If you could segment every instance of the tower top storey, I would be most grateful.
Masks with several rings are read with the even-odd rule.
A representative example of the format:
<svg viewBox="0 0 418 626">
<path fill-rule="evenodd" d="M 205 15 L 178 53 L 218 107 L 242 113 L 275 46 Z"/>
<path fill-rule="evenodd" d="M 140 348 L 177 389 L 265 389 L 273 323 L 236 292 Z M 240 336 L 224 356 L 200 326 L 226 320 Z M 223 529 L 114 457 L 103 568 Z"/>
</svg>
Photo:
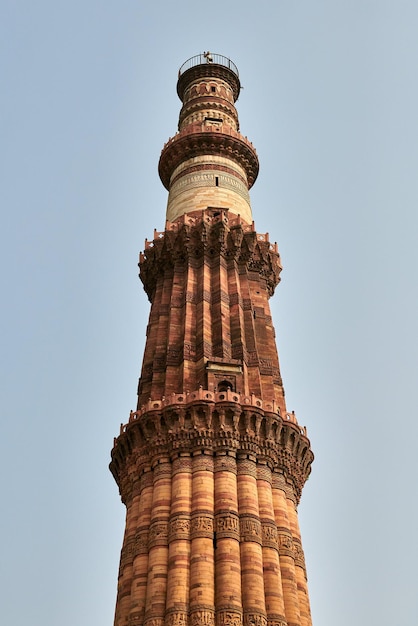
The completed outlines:
<svg viewBox="0 0 418 626">
<path fill-rule="evenodd" d="M 241 86 L 237 68 L 231 60 L 221 55 L 206 52 L 189 59 L 181 67 L 178 75 L 177 92 L 182 102 L 178 125 L 178 132 L 165 145 L 162 151 L 159 164 L 160 177 L 169 194 L 167 208 L 167 221 L 173 222 L 182 215 L 215 206 L 240 216 L 245 223 L 252 223 L 252 217 L 249 190 L 257 178 L 259 166 L 257 154 L 251 142 L 239 132 L 239 121 L 235 103 L 238 98 Z"/>
<path fill-rule="evenodd" d="M 230 85 L 233 90 L 234 102 L 238 99 L 241 87 L 239 77 L 239 73 L 235 64 L 228 58 L 222 55 L 205 52 L 204 54 L 200 54 L 190 58 L 180 67 L 178 74 L 177 92 L 180 99 L 183 101 L 185 88 L 190 81 L 197 78 L 208 77 L 217 77 L 222 79 Z"/>
</svg>

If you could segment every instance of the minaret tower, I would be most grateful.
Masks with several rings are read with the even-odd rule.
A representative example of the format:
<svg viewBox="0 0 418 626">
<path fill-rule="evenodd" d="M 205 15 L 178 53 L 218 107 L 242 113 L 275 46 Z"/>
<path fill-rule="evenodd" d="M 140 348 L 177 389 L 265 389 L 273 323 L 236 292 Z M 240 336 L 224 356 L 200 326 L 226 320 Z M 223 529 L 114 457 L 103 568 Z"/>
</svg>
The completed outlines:
<svg viewBox="0 0 418 626">
<path fill-rule="evenodd" d="M 277 245 L 255 230 L 248 193 L 258 174 L 258 159 L 253 145 L 241 134 L 235 104 L 241 88 L 236 66 L 224 56 L 207 53 L 189 59 L 180 69 L 176 89 L 182 103 L 177 134 L 164 145 L 159 164 L 160 178 L 169 192 L 165 230 L 156 231 L 140 256 L 140 277 L 151 304 L 136 410 L 115 440 L 110 467 L 127 510 L 114 626 L 311 626 L 306 571 L 296 510 L 313 458 L 305 428 L 287 411 L 269 303 L 279 280 L 281 268 Z"/>
</svg>

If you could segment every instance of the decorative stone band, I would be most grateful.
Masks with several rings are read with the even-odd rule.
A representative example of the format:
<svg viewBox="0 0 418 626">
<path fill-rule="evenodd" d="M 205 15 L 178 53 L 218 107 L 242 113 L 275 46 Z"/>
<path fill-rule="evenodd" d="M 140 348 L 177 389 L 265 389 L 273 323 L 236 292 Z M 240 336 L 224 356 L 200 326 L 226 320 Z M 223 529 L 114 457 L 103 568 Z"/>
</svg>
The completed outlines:
<svg viewBox="0 0 418 626">
<path fill-rule="evenodd" d="M 221 187 L 233 191 L 244 198 L 245 201 L 249 203 L 249 194 L 246 184 L 241 181 L 234 175 L 225 174 L 214 167 L 209 168 L 214 172 L 208 172 L 204 165 L 200 167 L 204 171 L 189 174 L 185 173 L 172 184 L 170 188 L 170 201 L 174 201 L 178 195 L 182 193 L 186 189 L 197 189 L 201 187 L 207 188 L 210 187 Z"/>
<path fill-rule="evenodd" d="M 238 514 L 230 511 L 222 511 L 217 513 L 215 517 L 215 527 L 217 535 L 217 539 L 224 538 L 229 538 L 236 539 L 238 542 L 240 539 L 240 523 L 239 519 Z"/>
<path fill-rule="evenodd" d="M 154 484 L 158 480 L 162 478 L 171 477 L 172 471 L 171 465 L 168 460 L 162 459 L 159 463 L 154 465 L 153 470 L 153 474 Z"/>
<path fill-rule="evenodd" d="M 151 470 L 151 468 L 146 468 L 140 478 L 140 490 L 142 493 L 142 490 L 153 485 L 153 474 Z"/>
<path fill-rule="evenodd" d="M 200 450 L 193 458 L 193 462 L 192 471 L 193 473 L 203 471 L 213 471 L 214 461 L 213 456 L 206 454 L 201 454 Z"/>
<path fill-rule="evenodd" d="M 185 611 L 172 610 L 174 611 L 167 612 L 165 619 L 165 626 L 188 626 L 188 613 Z"/>
<path fill-rule="evenodd" d="M 149 543 L 148 541 L 149 548 L 156 546 L 168 546 L 168 521 L 162 521 L 156 520 L 151 523 L 149 529 Z"/>
<path fill-rule="evenodd" d="M 121 552 L 120 562 L 119 569 L 119 577 L 121 576 L 126 565 L 131 564 L 134 558 L 135 542 L 135 536 L 130 536 L 125 539 Z"/>
<path fill-rule="evenodd" d="M 225 609 L 221 609 L 217 610 L 216 615 L 216 626 L 242 626 L 243 620 L 241 612 L 238 611 L 233 608 L 229 608 Z"/>
<path fill-rule="evenodd" d="M 214 530 L 214 520 L 212 514 L 204 514 L 200 513 L 192 515 L 191 522 L 190 539 L 200 538 L 207 538 L 212 539 Z"/>
<path fill-rule="evenodd" d="M 215 622 L 215 613 L 213 607 L 198 606 L 200 607 L 194 607 L 190 612 L 190 626 L 214 626 Z"/>
<path fill-rule="evenodd" d="M 271 614 L 273 615 L 268 615 L 267 624 L 267 626 L 288 626 L 285 616 L 279 615 L 275 615 Z"/>
<path fill-rule="evenodd" d="M 259 464 L 257 466 L 257 480 L 262 480 L 267 482 L 271 484 L 272 482 L 272 474 L 271 470 L 267 465 L 267 464 L 263 465 Z"/>
<path fill-rule="evenodd" d="M 139 529 L 136 534 L 135 537 L 134 556 L 141 554 L 148 554 L 148 540 L 149 528 Z"/>
<path fill-rule="evenodd" d="M 272 473 L 272 488 L 279 489 L 285 492 L 287 498 L 291 500 L 296 504 L 298 500 L 297 496 L 295 494 L 293 486 L 288 483 L 283 473 L 284 472 L 276 471 Z M 313 454 L 312 459 L 313 461 Z"/>
<path fill-rule="evenodd" d="M 250 476 L 256 479 L 257 473 L 256 458 L 251 459 L 245 458 L 238 458 L 237 463 L 237 469 L 238 475 L 243 475 Z"/>
<path fill-rule="evenodd" d="M 278 527 L 278 534 L 279 556 L 288 556 L 294 559 L 294 554 L 293 539 L 290 531 L 286 528 Z"/>
<path fill-rule="evenodd" d="M 298 539 L 294 538 L 293 539 L 293 548 L 295 561 L 295 565 L 296 565 L 302 568 L 305 572 L 306 574 L 306 567 L 304 554 L 303 549 L 301 543 Z"/>
<path fill-rule="evenodd" d="M 182 456 L 173 460 L 172 471 L 172 475 L 180 473 L 192 473 L 192 459 L 186 456 Z"/>
<path fill-rule="evenodd" d="M 142 611 L 137 611 L 135 612 L 130 614 L 129 617 L 128 626 L 140 626 L 143 622 L 144 612 Z"/>
<path fill-rule="evenodd" d="M 169 528 L 168 541 L 171 542 L 175 540 L 183 539 L 190 540 L 190 531 L 191 527 L 190 516 L 184 513 L 175 515 L 171 518 L 169 524 Z"/>
<path fill-rule="evenodd" d="M 164 626 L 164 619 L 159 617 L 156 617 L 150 616 L 145 618 L 144 622 L 144 626 Z"/>
<path fill-rule="evenodd" d="M 265 614 L 260 613 L 250 612 L 244 611 L 244 617 L 243 622 L 244 626 L 267 626 L 267 618 Z"/>
<path fill-rule="evenodd" d="M 254 542 L 262 544 L 262 532 L 261 523 L 258 517 L 254 515 L 240 515 L 240 534 L 241 542 Z"/>
<path fill-rule="evenodd" d="M 214 470 L 215 472 L 226 471 L 236 474 L 237 472 L 236 459 L 232 456 L 222 453 L 224 454 L 219 454 L 215 457 Z"/>
<path fill-rule="evenodd" d="M 263 547 L 268 547 L 273 549 L 278 550 L 278 534 L 277 527 L 274 521 L 268 520 L 262 520 L 262 543 Z"/>
<path fill-rule="evenodd" d="M 190 163 L 183 164 L 174 172 L 172 181 L 171 182 L 171 189 L 173 189 L 174 183 L 185 175 L 190 175 L 199 172 L 206 171 L 204 172 L 216 171 L 221 172 L 224 174 L 228 174 L 241 181 L 248 193 L 248 190 L 245 178 L 240 167 L 231 165 L 230 163 L 226 164 L 228 160 L 213 157 L 213 162 L 207 162 L 206 157 L 201 157 L 196 164 L 196 159 L 192 159 Z"/>
</svg>

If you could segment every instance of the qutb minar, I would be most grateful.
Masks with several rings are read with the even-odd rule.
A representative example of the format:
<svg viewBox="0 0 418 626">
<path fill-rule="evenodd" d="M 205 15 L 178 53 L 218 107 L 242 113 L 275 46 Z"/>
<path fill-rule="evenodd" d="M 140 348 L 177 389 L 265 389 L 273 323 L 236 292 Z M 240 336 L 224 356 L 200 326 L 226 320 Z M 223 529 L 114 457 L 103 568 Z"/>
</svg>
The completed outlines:
<svg viewBox="0 0 418 626">
<path fill-rule="evenodd" d="M 281 263 L 276 243 L 271 243 L 267 234 L 256 233 L 248 192 L 258 176 L 259 162 L 253 145 L 240 133 L 235 103 L 241 90 L 236 65 L 223 56 L 207 53 L 189 59 L 179 70 L 177 92 L 182 102 L 177 133 L 164 146 L 159 163 L 159 175 L 168 192 L 165 230 L 155 231 L 140 257 L 140 277 L 151 304 L 136 410 L 115 439 L 110 467 L 126 508 L 126 524 L 120 563 L 114 626 L 311 626 L 306 570 L 296 509 L 314 457 L 306 431 L 286 407 L 269 301 L 280 279 Z"/>
</svg>

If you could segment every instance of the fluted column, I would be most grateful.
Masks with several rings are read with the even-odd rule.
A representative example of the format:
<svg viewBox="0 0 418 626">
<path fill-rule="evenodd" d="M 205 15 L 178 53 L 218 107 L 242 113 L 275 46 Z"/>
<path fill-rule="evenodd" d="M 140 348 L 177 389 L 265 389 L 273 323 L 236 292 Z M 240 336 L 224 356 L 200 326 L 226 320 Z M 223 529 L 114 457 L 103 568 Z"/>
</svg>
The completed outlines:
<svg viewBox="0 0 418 626">
<path fill-rule="evenodd" d="M 198 272 L 197 296 L 196 319 L 196 355 L 197 361 L 203 357 L 212 357 L 212 332 L 210 304 L 211 298 L 211 283 L 210 268 L 204 258 Z"/>
<path fill-rule="evenodd" d="M 151 510 L 153 494 L 153 485 L 152 474 L 149 468 L 141 477 L 139 482 L 140 494 L 138 505 L 138 514 L 136 522 L 136 531 L 135 538 L 133 567 L 131 589 L 131 596 L 130 625 L 143 624 L 145 612 L 146 591 L 148 572 L 148 534 L 151 515 Z"/>
<path fill-rule="evenodd" d="M 256 459 L 243 455 L 238 457 L 237 466 L 238 507 L 240 522 L 240 541 L 241 569 L 243 616 L 244 626 L 266 626 L 267 622 L 266 615 L 263 572 L 261 525 L 259 515 L 258 498 L 256 476 Z"/>
<path fill-rule="evenodd" d="M 301 626 L 300 612 L 294 558 L 292 533 L 288 513 L 286 494 L 286 486 L 283 474 L 275 472 L 273 474 L 273 499 L 276 522 L 278 529 L 279 551 L 279 555 L 281 571 L 285 613 L 288 626 Z"/>
<path fill-rule="evenodd" d="M 240 565 L 239 524 L 237 494 L 236 462 L 234 457 L 219 453 L 215 458 L 215 584 L 216 622 L 217 626 L 239 626 L 242 622 L 241 571 Z"/>
<path fill-rule="evenodd" d="M 295 572 L 296 576 L 300 610 L 301 622 L 301 626 L 312 626 L 307 580 L 306 568 L 297 513 L 295 502 L 291 499 L 287 499 L 288 513 L 293 539 L 293 545 L 295 560 Z"/>
<path fill-rule="evenodd" d="M 132 567 L 133 553 L 133 548 L 135 540 L 136 527 L 136 523 L 138 515 L 138 509 L 139 493 L 132 491 L 125 503 L 126 505 L 126 521 L 124 537 L 120 560 L 117 599 L 114 626 L 121 626 L 125 624 L 130 610 L 130 596 L 132 581 L 133 565 Z"/>
<path fill-rule="evenodd" d="M 203 454 L 199 451 L 193 456 L 192 465 L 192 503 L 191 528 L 190 597 L 190 626 L 214 626 L 215 607 L 214 584 L 214 514 L 214 466 L 212 454 Z"/>
<path fill-rule="evenodd" d="M 172 476 L 171 511 L 169 529 L 168 574 L 167 589 L 166 616 L 165 626 L 187 626 L 190 565 L 190 520 L 192 487 L 191 460 L 189 456 L 181 456 L 173 461 Z"/>
<path fill-rule="evenodd" d="M 168 528 L 171 500 L 171 465 L 168 459 L 160 459 L 158 464 L 154 464 L 153 471 L 154 476 L 153 485 L 153 493 L 152 510 L 149 534 L 149 552 L 145 623 L 151 626 L 163 626 L 166 603 L 168 558 Z"/>
<path fill-rule="evenodd" d="M 243 305 L 244 329 L 245 344 L 247 349 L 248 377 L 248 383 L 249 393 L 253 393 L 259 397 L 261 396 L 261 380 L 255 333 L 254 318 L 254 312 L 252 304 L 250 287 L 247 270 L 246 266 L 240 266 L 239 271 L 241 293 Z"/>
<path fill-rule="evenodd" d="M 197 281 L 195 264 L 189 263 L 187 271 L 185 301 L 184 307 L 185 309 L 183 324 L 184 324 L 184 334 L 183 357 L 182 367 L 183 373 L 183 381 L 179 388 L 184 390 L 197 388 L 199 384 L 204 384 L 202 380 L 197 381 L 194 364 L 196 353 L 196 293 Z"/>
<path fill-rule="evenodd" d="M 152 302 L 147 329 L 147 339 L 144 352 L 141 374 L 141 394 L 138 388 L 138 398 L 137 409 L 140 409 L 142 404 L 146 402 L 151 395 L 152 382 L 153 378 L 153 367 L 154 359 L 158 338 L 160 319 L 161 306 L 163 291 L 163 282 L 159 281 L 156 287 Z"/>
<path fill-rule="evenodd" d="M 225 358 L 223 359 L 231 358 L 231 338 L 229 320 L 229 309 L 228 282 L 226 262 L 221 254 L 217 259 L 212 271 L 212 286 L 211 290 L 212 298 L 212 328 L 213 356 Z"/>
<path fill-rule="evenodd" d="M 272 489 L 272 475 L 270 470 L 267 465 L 258 464 L 257 469 L 257 485 L 258 491 L 259 513 L 262 526 L 264 586 L 268 626 L 286 626 L 285 609 L 284 605 L 278 546 L 278 535 L 274 512 Z"/>
<path fill-rule="evenodd" d="M 167 268 L 164 275 L 163 286 L 160 308 L 158 312 L 159 316 L 159 321 L 156 345 L 153 364 L 153 374 L 151 392 L 151 398 L 156 399 L 162 397 L 166 392 L 165 388 L 166 378 L 167 354 L 168 346 L 169 326 L 173 279 L 173 272 L 172 268 Z"/>
<path fill-rule="evenodd" d="M 184 315 L 184 291 L 185 273 L 187 269 L 183 263 L 176 261 L 174 268 L 169 306 L 169 321 L 166 338 L 167 346 L 167 358 L 165 372 L 165 395 L 178 392 L 182 387 L 181 365 L 183 361 L 184 331 L 185 320 Z"/>
</svg>

